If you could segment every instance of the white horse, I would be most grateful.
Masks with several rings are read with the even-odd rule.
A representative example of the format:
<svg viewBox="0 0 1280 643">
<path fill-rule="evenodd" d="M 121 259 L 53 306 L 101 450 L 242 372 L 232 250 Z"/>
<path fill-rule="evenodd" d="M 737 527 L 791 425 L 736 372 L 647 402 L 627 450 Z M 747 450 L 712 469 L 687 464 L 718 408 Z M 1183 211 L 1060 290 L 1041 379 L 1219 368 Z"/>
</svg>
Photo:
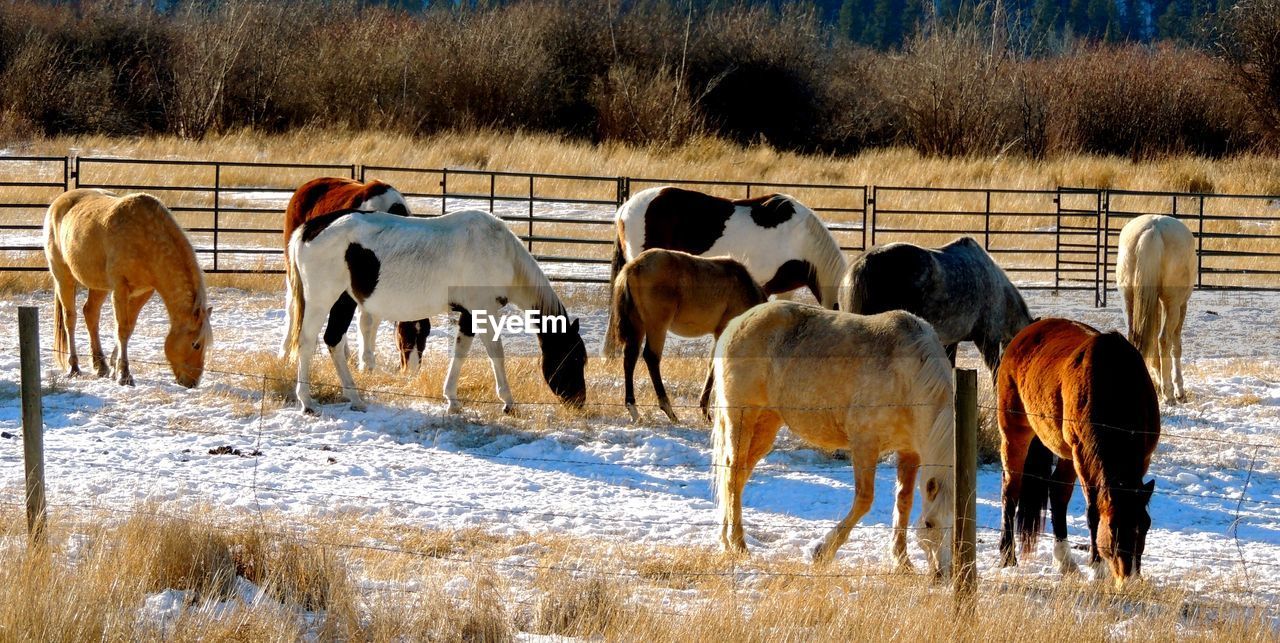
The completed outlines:
<svg viewBox="0 0 1280 643">
<path fill-rule="evenodd" d="M 727 551 L 745 552 L 741 506 L 743 489 L 756 463 L 771 450 L 779 428 L 785 423 L 794 435 L 822 449 L 847 449 L 854 469 L 855 500 L 850 511 L 813 551 L 815 564 L 830 561 L 858 521 L 871 509 L 877 459 L 884 451 L 898 453 L 897 495 L 893 521 L 893 555 L 900 571 L 911 568 L 906 555 L 906 532 L 918 473 L 923 503 L 918 538 L 934 574 L 949 573 L 951 525 L 954 513 L 954 403 L 951 367 L 942 343 L 927 322 L 903 310 L 863 316 L 784 301 L 772 301 L 752 308 L 731 320 L 715 345 L 713 360 L 715 401 L 713 435 L 715 487 L 721 513 L 721 542 Z"/>
<path fill-rule="evenodd" d="M 494 315 L 508 302 L 523 308 L 535 324 L 542 355 L 542 373 L 553 392 L 565 403 L 581 407 L 586 395 L 584 376 L 586 353 L 576 318 L 570 322 L 565 308 L 531 255 L 503 222 L 485 211 L 469 210 L 429 219 L 411 219 L 384 213 L 355 214 L 338 212 L 320 216 L 297 228 L 290 242 L 290 256 L 297 279 L 291 281 L 291 304 L 296 322 L 289 330 L 290 353 L 299 353 L 296 395 L 305 413 L 317 412 L 310 394 L 310 363 L 318 335 L 328 315 L 329 321 L 324 337 L 347 398 L 356 410 L 364 407 L 346 363 L 345 334 L 358 304 L 373 317 L 395 321 L 419 320 L 452 310 L 460 313 L 459 329 L 443 390 L 451 413 L 461 409 L 456 395 L 458 374 L 473 337 L 478 335 L 492 363 L 497 391 L 507 413 L 514 407 L 505 372 L 500 337 L 491 332 L 475 332 L 471 311 L 485 310 Z"/>
<path fill-rule="evenodd" d="M 666 186 L 640 191 L 623 203 L 616 215 L 617 230 L 610 283 L 614 283 L 622 266 L 645 250 L 655 248 L 681 251 L 704 257 L 728 256 L 743 264 L 767 295 L 787 293 L 806 286 L 823 307 L 837 309 L 838 290 L 847 262 L 836 240 L 814 212 L 794 198 L 783 194 L 772 194 L 750 199 L 732 200 L 674 187 Z M 606 338 L 605 355 L 616 355 L 618 346 Z"/>
<path fill-rule="evenodd" d="M 1182 345 L 1181 336 L 1187 305 L 1195 282 L 1197 269 L 1194 237 L 1188 228 L 1174 217 L 1161 215 L 1142 215 L 1128 222 L 1121 230 L 1116 275 L 1118 287 L 1122 295 L 1130 342 L 1139 350 L 1152 370 L 1157 373 L 1160 392 L 1166 404 L 1186 400 L 1181 363 Z"/>
</svg>

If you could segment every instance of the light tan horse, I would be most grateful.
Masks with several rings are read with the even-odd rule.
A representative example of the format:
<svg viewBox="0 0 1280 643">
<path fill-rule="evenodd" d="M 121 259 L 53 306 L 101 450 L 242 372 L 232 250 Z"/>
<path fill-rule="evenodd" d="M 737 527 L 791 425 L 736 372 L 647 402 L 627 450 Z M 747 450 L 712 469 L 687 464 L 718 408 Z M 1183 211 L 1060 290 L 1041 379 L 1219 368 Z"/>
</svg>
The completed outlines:
<svg viewBox="0 0 1280 643">
<path fill-rule="evenodd" d="M 639 421 L 634 392 L 634 370 L 643 343 L 643 355 L 661 408 L 673 423 L 678 422 L 661 379 L 660 363 L 668 330 L 684 337 L 699 337 L 712 333 L 717 340 L 730 320 L 749 308 L 767 300 L 765 293 L 742 264 L 728 257 L 704 258 L 680 251 L 650 249 L 641 253 L 621 269 L 613 285 L 610 323 L 606 345 L 622 345 L 624 360 L 625 403 L 634 423 Z M 700 402 L 705 415 L 712 383 L 709 372 Z"/>
<path fill-rule="evenodd" d="M 1150 369 L 1157 374 L 1160 392 L 1166 404 L 1186 400 L 1181 363 L 1182 346 L 1181 335 L 1187 306 L 1196 278 L 1197 267 L 1194 237 L 1188 228 L 1175 218 L 1162 215 L 1143 215 L 1132 220 L 1123 227 L 1120 234 L 1116 276 L 1128 324 L 1128 338 L 1144 357 Z"/>
<path fill-rule="evenodd" d="M 871 508 L 877 458 L 886 451 L 898 454 L 892 554 L 900 571 L 911 569 L 906 554 L 906 533 L 917 477 L 924 504 L 917 537 L 935 575 L 950 572 L 954 485 L 954 405 L 951 367 L 941 340 L 926 322 L 907 312 L 893 311 L 867 316 L 831 311 L 786 301 L 773 301 L 753 308 L 732 320 L 717 342 L 713 356 L 715 401 L 713 435 L 715 487 L 721 513 L 721 542 L 727 551 L 745 552 L 741 506 L 743 489 L 755 465 L 771 450 L 779 428 L 785 423 L 796 436 L 824 450 L 847 449 L 854 469 L 855 499 L 851 510 L 812 552 L 815 564 L 830 562 L 857 522 Z"/>
<path fill-rule="evenodd" d="M 111 375 L 121 384 L 134 385 L 129 367 L 127 345 L 142 306 L 158 291 L 170 318 L 170 329 L 165 342 L 165 353 L 178 383 L 191 388 L 198 384 L 204 369 L 204 356 L 211 340 L 210 316 L 202 273 L 189 240 L 166 207 L 150 194 L 130 194 L 122 197 L 103 190 L 79 189 L 60 194 L 49 206 L 44 226 L 46 255 L 54 281 L 54 353 L 57 364 L 74 376 L 80 373 L 74 335 L 76 291 L 81 284 L 89 290 L 83 312 L 90 339 L 93 366 L 99 377 Z M 116 347 L 109 367 L 102 350 L 99 334 L 100 307 L 110 294 L 116 323 Z"/>
</svg>

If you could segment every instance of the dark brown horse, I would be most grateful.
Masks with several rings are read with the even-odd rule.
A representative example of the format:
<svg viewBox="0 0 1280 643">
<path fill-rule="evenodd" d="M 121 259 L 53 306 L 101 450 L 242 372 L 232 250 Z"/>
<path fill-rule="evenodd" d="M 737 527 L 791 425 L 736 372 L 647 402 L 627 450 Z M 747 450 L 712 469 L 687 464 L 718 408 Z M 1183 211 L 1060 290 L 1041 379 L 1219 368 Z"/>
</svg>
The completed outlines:
<svg viewBox="0 0 1280 643">
<path fill-rule="evenodd" d="M 684 337 L 696 337 L 711 334 L 717 339 L 731 319 L 768 298 L 741 263 L 727 257 L 702 258 L 684 252 L 656 249 L 643 251 L 621 269 L 614 283 L 607 341 L 615 345 L 622 344 L 624 360 L 625 402 L 634 423 L 639 421 L 634 392 L 634 369 L 643 344 L 643 355 L 661 408 L 673 423 L 678 421 L 671 405 L 660 375 L 660 362 L 668 330 Z M 709 371 L 700 402 L 705 417 L 712 383 Z"/>
<path fill-rule="evenodd" d="M 1140 572 L 1146 534 L 1151 522 L 1147 507 L 1154 488 L 1154 480 L 1142 483 L 1160 435 L 1160 418 L 1155 389 L 1140 353 L 1119 333 L 1102 333 L 1084 324 L 1062 319 L 1043 319 L 1024 328 L 1009 345 L 1001 362 L 996 383 L 1002 439 L 1001 454 L 1004 468 L 1002 532 L 1000 546 L 1003 567 L 1017 564 L 1012 541 L 1015 513 L 1023 552 L 1030 551 L 1041 529 L 1045 504 L 1050 504 L 1055 540 L 1054 556 L 1063 574 L 1076 571 L 1066 541 L 1066 510 L 1077 476 L 1085 495 L 1091 544 L 1090 563 L 1098 572 L 1104 560 L 1117 584 Z M 1057 467 L 1052 469 L 1052 455 L 1059 456 Z"/>
<path fill-rule="evenodd" d="M 307 221 L 324 214 L 349 209 L 386 212 L 409 217 L 410 211 L 402 195 L 389 184 L 376 180 L 365 183 L 353 179 L 337 177 L 321 177 L 307 182 L 298 188 L 291 197 L 286 210 L 283 225 L 286 272 L 286 301 L 288 300 L 289 282 L 297 277 L 290 272 L 289 241 L 294 230 Z M 397 342 L 402 368 L 413 372 L 417 370 L 430 326 L 429 320 L 399 323 L 397 330 Z M 361 340 L 359 365 L 362 370 L 372 370 L 374 366 L 374 340 L 378 322 L 362 310 L 358 322 Z M 280 348 L 281 358 L 287 353 L 287 338 Z M 286 329 L 293 325 L 293 320 L 286 319 Z M 291 314 L 291 309 L 286 302 L 286 314 Z"/>
</svg>

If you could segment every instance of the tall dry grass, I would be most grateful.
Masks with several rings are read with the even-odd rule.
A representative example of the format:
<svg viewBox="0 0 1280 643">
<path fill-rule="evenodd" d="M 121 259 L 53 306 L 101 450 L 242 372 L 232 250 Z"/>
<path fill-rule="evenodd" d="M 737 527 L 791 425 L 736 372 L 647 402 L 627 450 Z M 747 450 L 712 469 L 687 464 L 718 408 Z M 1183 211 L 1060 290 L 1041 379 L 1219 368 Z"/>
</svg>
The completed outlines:
<svg viewBox="0 0 1280 643">
<path fill-rule="evenodd" d="M 727 556 L 704 547 L 658 546 L 551 535 L 492 536 L 478 530 L 442 531 L 417 528 L 366 516 L 293 518 L 277 515 L 254 517 L 203 510 L 180 512 L 174 507 L 150 506 L 119 512 L 54 513 L 48 547 L 29 548 L 15 526 L 22 523 L 15 511 L 7 511 L 0 576 L 0 623 L 9 638 L 28 640 L 373 640 L 512 640 L 531 634 L 638 641 L 867 639 L 891 636 L 922 640 L 1101 640 L 1105 639 L 1168 640 L 1190 637 L 1226 641 L 1258 640 L 1275 634 L 1266 620 L 1228 603 L 1204 604 L 1175 590 L 1147 584 L 1121 593 L 1080 581 L 983 580 L 968 612 L 958 614 L 949 589 L 921 577 L 837 564 L 818 573 L 799 561 Z M 163 620 L 144 609 L 145 600 L 169 589 L 182 599 Z M 522 574 L 505 566 L 517 556 Z"/>
</svg>

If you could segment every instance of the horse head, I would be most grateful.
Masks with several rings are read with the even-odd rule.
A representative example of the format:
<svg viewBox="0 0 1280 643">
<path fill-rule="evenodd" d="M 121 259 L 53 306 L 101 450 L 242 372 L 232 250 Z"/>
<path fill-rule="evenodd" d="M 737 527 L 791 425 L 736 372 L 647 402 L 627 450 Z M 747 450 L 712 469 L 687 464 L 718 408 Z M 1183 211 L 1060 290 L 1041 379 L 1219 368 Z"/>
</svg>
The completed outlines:
<svg viewBox="0 0 1280 643">
<path fill-rule="evenodd" d="M 579 333 L 579 320 L 575 319 L 565 327 L 557 329 L 555 324 L 546 324 L 544 332 L 537 334 L 542 351 L 542 369 L 543 375 L 552 391 L 564 402 L 576 408 L 581 408 L 586 400 L 585 370 L 587 359 L 585 345 Z"/>
<path fill-rule="evenodd" d="M 920 489 L 922 493 L 923 504 L 918 527 L 918 540 L 926 555 L 929 570 L 935 578 L 943 578 L 950 574 L 952 549 L 948 538 L 954 521 L 954 495 L 948 485 L 954 486 L 953 478 L 947 479 L 942 468 L 925 465 L 920 468 Z"/>
<path fill-rule="evenodd" d="M 211 328 L 209 320 L 212 308 L 204 306 L 202 301 L 198 301 L 188 316 L 171 320 L 171 328 L 165 340 L 165 353 L 178 383 L 190 389 L 198 385 L 203 373 L 205 353 L 211 341 Z"/>
<path fill-rule="evenodd" d="M 1099 522 L 1096 535 L 1098 553 L 1109 566 L 1117 585 L 1122 585 L 1129 577 L 1140 575 L 1141 557 L 1145 547 L 1145 539 L 1151 523 L 1148 507 L 1155 483 L 1154 479 L 1135 488 L 1116 488 L 1111 491 L 1111 504 L 1099 504 Z"/>
</svg>

